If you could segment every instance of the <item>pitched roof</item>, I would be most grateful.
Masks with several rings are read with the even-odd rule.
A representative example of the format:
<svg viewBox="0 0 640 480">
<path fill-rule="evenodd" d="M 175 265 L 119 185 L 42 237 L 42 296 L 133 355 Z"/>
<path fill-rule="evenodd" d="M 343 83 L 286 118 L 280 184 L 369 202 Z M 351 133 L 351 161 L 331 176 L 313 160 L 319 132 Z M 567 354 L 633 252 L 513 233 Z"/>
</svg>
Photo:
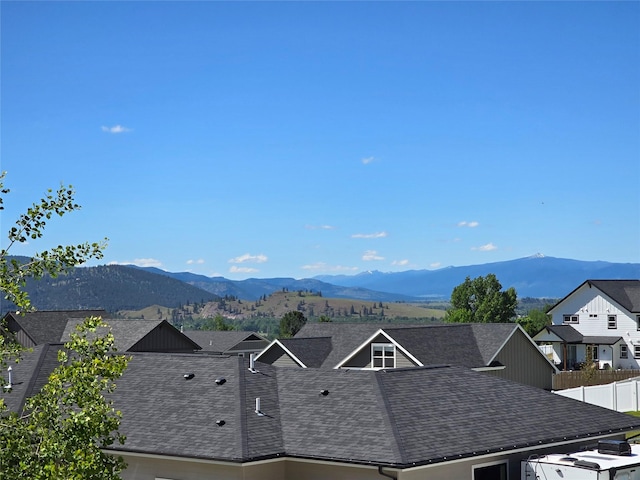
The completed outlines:
<svg viewBox="0 0 640 480">
<path fill-rule="evenodd" d="M 327 323 L 306 324 L 293 339 L 320 337 L 330 338 L 332 349 L 328 351 L 324 350 L 325 357 L 320 366 L 327 368 L 333 368 L 355 352 L 371 337 L 380 330 L 400 345 L 423 365 L 440 364 L 451 364 L 474 368 L 488 366 L 500 349 L 519 327 L 512 323 L 480 324 L 452 324 L 388 325 L 372 323 L 357 324 Z M 302 347 L 296 350 L 304 354 L 308 353 Z M 293 349 L 289 350 L 302 360 Z"/>
<path fill-rule="evenodd" d="M 640 313 L 640 280 L 588 280 L 587 283 L 596 287 L 631 313 Z"/>
<path fill-rule="evenodd" d="M 210 331 L 199 330 L 195 331 L 184 331 L 182 332 L 201 347 L 204 352 L 226 353 L 237 347 L 243 342 L 255 342 L 257 351 L 263 348 L 269 343 L 266 339 L 257 333 L 248 331 Z"/>
<path fill-rule="evenodd" d="M 295 336 L 296 339 L 300 338 L 327 337 L 331 338 L 332 348 L 327 354 L 321 366 L 324 368 L 333 368 L 350 354 L 357 348 L 368 338 L 381 328 L 385 328 L 386 324 L 374 323 L 345 323 L 319 322 L 317 323 L 307 323 L 302 328 Z M 426 325 L 394 325 L 393 329 L 411 328 Z"/>
<path fill-rule="evenodd" d="M 640 280 L 635 279 L 621 280 L 593 280 L 589 279 L 582 283 L 567 295 L 556 303 L 549 311 L 552 311 L 570 297 L 578 290 L 585 285 L 591 287 L 595 287 L 629 312 L 634 313 L 640 313 Z"/>
<path fill-rule="evenodd" d="M 113 395 L 116 406 L 123 414 L 120 432 L 127 436 L 126 444 L 114 448 L 123 451 L 236 462 L 244 462 L 283 456 L 405 468 L 491 453 L 574 441 L 640 429 L 640 419 L 461 367 L 430 367 L 373 371 L 280 368 L 261 364 L 257 373 L 250 373 L 248 358 L 185 354 L 133 353 L 132 358 Z M 256 413 L 255 397 L 260 397 L 261 416 Z M 15 368 L 22 369 L 26 364 L 20 363 Z"/>
<path fill-rule="evenodd" d="M 43 310 L 20 314 L 14 312 L 10 312 L 5 316 L 9 316 L 20 325 L 36 345 L 59 342 L 64 331 L 68 320 L 72 318 L 77 319 L 83 319 L 92 316 L 99 316 L 104 319 L 109 318 L 109 314 L 104 310 L 63 310 L 49 311 Z"/>
<path fill-rule="evenodd" d="M 621 340 L 622 336 L 584 336 L 571 325 L 549 325 L 543 328 L 554 334 L 564 342 L 571 344 L 604 345 L 613 345 Z"/>
<path fill-rule="evenodd" d="M 303 362 L 306 367 L 313 368 L 321 367 L 327 357 L 331 353 L 332 347 L 332 341 L 331 337 L 317 337 L 313 338 L 291 338 L 278 340 L 282 345 L 298 359 Z"/>
<path fill-rule="evenodd" d="M 132 348 L 146 336 L 155 330 L 161 328 L 166 328 L 171 334 L 178 335 L 184 340 L 185 345 L 195 350 L 201 348 L 197 344 L 187 337 L 183 335 L 174 327 L 165 320 L 117 320 L 109 319 L 107 322 L 110 330 L 114 337 L 114 342 L 115 348 L 119 351 L 128 351 Z M 75 331 L 76 327 L 84 321 L 81 319 L 70 319 L 67 323 L 62 335 L 59 340 L 62 342 L 66 342 L 70 340 L 70 334 Z M 98 334 L 105 333 L 98 329 Z"/>
</svg>

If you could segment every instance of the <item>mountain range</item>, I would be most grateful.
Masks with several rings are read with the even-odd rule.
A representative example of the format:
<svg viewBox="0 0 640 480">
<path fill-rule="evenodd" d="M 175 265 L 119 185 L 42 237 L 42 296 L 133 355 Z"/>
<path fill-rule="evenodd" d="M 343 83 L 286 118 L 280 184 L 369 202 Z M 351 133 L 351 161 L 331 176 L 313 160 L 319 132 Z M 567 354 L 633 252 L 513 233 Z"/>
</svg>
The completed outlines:
<svg viewBox="0 0 640 480">
<path fill-rule="evenodd" d="M 228 296 L 255 301 L 265 295 L 281 290 L 321 292 L 324 297 L 387 302 L 410 302 L 449 299 L 453 289 L 468 277 L 473 278 L 494 273 L 504 288 L 514 287 L 519 297 L 558 299 L 565 296 L 587 279 L 640 279 L 640 263 L 615 263 L 600 261 L 582 261 L 537 255 L 520 259 L 477 265 L 444 268 L 436 270 L 414 270 L 390 273 L 373 271 L 352 275 L 324 275 L 306 279 L 280 278 L 230 280 L 223 277 L 210 277 L 186 272 L 172 273 L 157 268 L 117 265 L 108 265 L 93 267 L 77 267 L 69 274 L 55 278 L 46 277 L 40 280 L 29 280 L 26 287 L 34 305 L 41 310 L 89 308 L 103 308 L 111 312 L 140 309 L 154 304 L 172 308 L 191 302 L 205 302 Z M 3 300 L 0 309 L 4 312 L 13 308 Z"/>
<path fill-rule="evenodd" d="M 473 278 L 494 273 L 504 288 L 515 287 L 519 297 L 548 298 L 562 298 L 587 279 L 640 279 L 640 263 L 614 263 L 602 261 L 584 261 L 551 257 L 537 254 L 530 257 L 507 261 L 456 267 L 452 266 L 436 270 L 412 270 L 390 273 L 370 271 L 354 275 L 324 275 L 298 280 L 290 278 L 252 279 L 235 281 L 220 277 L 208 277 L 187 272 L 172 273 L 151 267 L 134 267 L 176 279 L 221 296 L 231 295 L 251 301 L 279 289 L 321 291 L 326 297 L 389 301 L 413 301 L 437 299 L 449 299 L 453 289 L 468 277 Z"/>
</svg>

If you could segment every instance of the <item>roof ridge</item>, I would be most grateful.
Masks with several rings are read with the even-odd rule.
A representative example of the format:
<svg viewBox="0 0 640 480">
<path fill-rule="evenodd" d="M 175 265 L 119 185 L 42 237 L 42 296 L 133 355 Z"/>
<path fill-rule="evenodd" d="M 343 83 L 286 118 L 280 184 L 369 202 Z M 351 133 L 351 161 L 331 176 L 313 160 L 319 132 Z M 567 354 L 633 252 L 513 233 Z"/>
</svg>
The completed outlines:
<svg viewBox="0 0 640 480">
<path fill-rule="evenodd" d="M 392 446 L 393 452 L 393 456 L 400 459 L 402 464 L 407 463 L 407 458 L 405 454 L 404 442 L 400 433 L 397 427 L 397 423 L 394 418 L 392 407 L 385 392 L 384 384 L 380 372 L 375 372 L 373 373 L 375 384 L 376 382 L 375 394 L 379 403 L 383 408 L 383 416 L 386 428 L 392 433 L 393 439 Z"/>
</svg>

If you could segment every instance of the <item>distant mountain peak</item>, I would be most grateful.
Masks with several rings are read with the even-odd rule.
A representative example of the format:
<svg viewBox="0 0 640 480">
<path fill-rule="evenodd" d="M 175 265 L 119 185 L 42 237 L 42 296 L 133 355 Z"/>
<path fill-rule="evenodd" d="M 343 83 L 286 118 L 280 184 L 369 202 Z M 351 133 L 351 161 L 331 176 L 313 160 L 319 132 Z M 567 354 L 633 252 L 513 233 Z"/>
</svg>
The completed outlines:
<svg viewBox="0 0 640 480">
<path fill-rule="evenodd" d="M 541 253 L 538 252 L 526 258 L 532 259 L 543 258 L 545 258 L 545 255 Z"/>
</svg>

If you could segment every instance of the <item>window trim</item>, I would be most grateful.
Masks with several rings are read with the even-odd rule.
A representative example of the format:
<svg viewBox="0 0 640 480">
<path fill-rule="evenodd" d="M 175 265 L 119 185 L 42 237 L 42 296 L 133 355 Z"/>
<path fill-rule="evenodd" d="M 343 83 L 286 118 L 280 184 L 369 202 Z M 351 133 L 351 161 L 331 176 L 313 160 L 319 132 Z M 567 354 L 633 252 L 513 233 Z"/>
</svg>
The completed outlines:
<svg viewBox="0 0 640 480">
<path fill-rule="evenodd" d="M 371 368 L 375 369 L 396 368 L 396 346 L 392 343 L 383 343 L 378 342 L 374 343 L 371 343 Z M 376 348 L 382 348 L 382 355 L 375 355 Z M 391 348 L 392 354 L 391 356 L 384 355 L 388 348 Z M 376 358 L 381 360 L 381 366 L 376 366 L 375 363 Z M 391 366 L 387 365 L 387 360 L 391 360 L 392 364 Z"/>
<path fill-rule="evenodd" d="M 576 314 L 564 314 L 563 317 L 563 324 L 578 324 L 579 322 L 579 316 Z"/>
<path fill-rule="evenodd" d="M 607 323 L 608 329 L 617 329 L 617 315 L 613 314 L 614 315 L 607 315 Z"/>
<path fill-rule="evenodd" d="M 639 357 L 640 359 L 640 345 L 634 345 L 634 358 L 638 359 Z"/>
<path fill-rule="evenodd" d="M 620 344 L 620 351 L 619 351 L 621 360 L 622 359 L 627 359 L 628 357 L 628 347 L 626 343 L 622 344 Z"/>
<path fill-rule="evenodd" d="M 591 352 L 591 358 L 592 362 L 598 362 L 599 360 L 599 346 L 600 345 L 590 344 L 586 346 L 587 351 L 587 355 L 589 355 L 589 349 Z"/>
</svg>

